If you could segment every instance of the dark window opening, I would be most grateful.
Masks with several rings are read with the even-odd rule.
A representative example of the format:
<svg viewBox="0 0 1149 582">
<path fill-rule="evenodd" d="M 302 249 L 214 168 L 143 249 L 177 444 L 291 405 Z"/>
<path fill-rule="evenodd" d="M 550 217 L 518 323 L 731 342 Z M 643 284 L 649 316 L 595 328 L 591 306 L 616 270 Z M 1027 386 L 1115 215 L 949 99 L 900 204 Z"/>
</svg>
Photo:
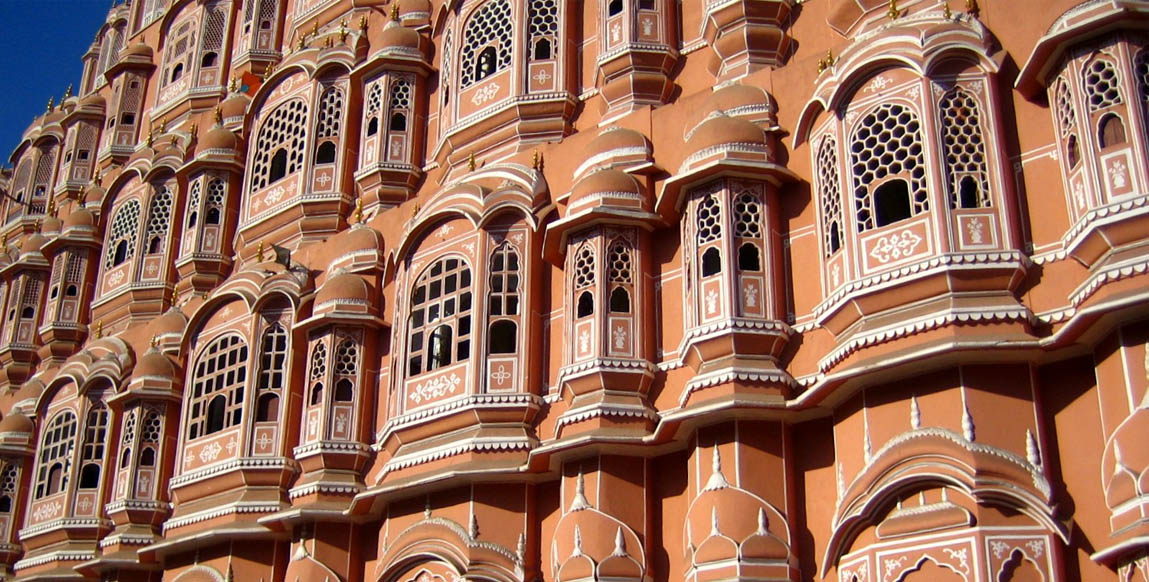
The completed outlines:
<svg viewBox="0 0 1149 582">
<path fill-rule="evenodd" d="M 46 495 L 50 495 L 58 492 L 62 489 L 63 481 L 63 466 L 59 463 L 55 463 L 50 469 L 48 474 Z"/>
<path fill-rule="evenodd" d="M 55 300 L 58 296 L 59 292 L 59 287 L 54 285 L 51 289 L 50 294 L 50 298 Z"/>
<path fill-rule="evenodd" d="M 154 254 L 162 252 L 162 247 L 163 239 L 159 235 L 153 237 L 149 240 L 147 254 Z"/>
<path fill-rule="evenodd" d="M 496 64 L 496 53 L 495 48 L 491 46 L 486 46 L 479 54 L 475 66 L 475 81 L 481 80 L 494 73 Z"/>
<path fill-rule="evenodd" d="M 216 433 L 224 428 L 226 399 L 224 395 L 221 394 L 214 397 L 207 406 L 207 420 L 204 435 Z"/>
<path fill-rule="evenodd" d="M 441 325 L 432 332 L 429 339 L 430 343 L 430 351 L 428 365 L 428 371 L 448 365 L 451 361 L 451 349 L 453 332 L 450 326 L 446 325 Z"/>
<path fill-rule="evenodd" d="M 836 221 L 830 224 L 830 253 L 832 254 L 838 251 L 841 247 L 841 236 L 840 227 Z"/>
<path fill-rule="evenodd" d="M 617 15 L 621 13 L 623 8 L 623 0 L 611 0 L 608 6 L 608 16 L 613 16 Z"/>
<path fill-rule="evenodd" d="M 623 287 L 617 287 L 611 292 L 610 299 L 610 311 L 617 313 L 629 313 L 631 308 L 630 303 L 630 296 L 628 291 Z"/>
<path fill-rule="evenodd" d="M 703 253 L 701 262 L 702 266 L 702 277 L 708 277 L 717 274 L 721 272 L 721 258 L 719 250 L 715 247 L 710 247 Z"/>
<path fill-rule="evenodd" d="M 0 496 L 0 513 L 8 513 L 11 511 L 12 505 L 11 497 L 7 495 L 2 495 L 4 496 Z"/>
<path fill-rule="evenodd" d="M 908 183 L 904 180 L 896 179 L 887 182 L 878 187 L 874 192 L 874 201 L 876 226 L 881 227 L 909 218 L 911 214 L 911 204 Z"/>
<path fill-rule="evenodd" d="M 182 63 L 176 65 L 173 69 L 171 75 L 170 82 L 175 82 L 181 78 L 183 73 L 184 68 Z"/>
<path fill-rule="evenodd" d="M 196 226 L 198 219 L 198 214 L 194 211 L 189 214 L 188 223 L 188 228 Z"/>
<path fill-rule="evenodd" d="M 592 293 L 589 291 L 584 291 L 579 297 L 577 304 L 577 317 L 582 318 L 594 314 L 594 301 Z"/>
<path fill-rule="evenodd" d="M 271 21 L 269 20 L 264 20 L 260 22 L 260 29 L 265 30 L 269 30 L 271 27 Z"/>
<path fill-rule="evenodd" d="M 70 284 L 65 287 L 65 296 L 70 297 L 74 297 L 78 295 L 78 286 L 74 284 Z"/>
<path fill-rule="evenodd" d="M 206 224 L 212 225 L 216 225 L 220 224 L 221 220 L 221 211 L 217 208 L 212 208 L 208 210 L 206 218 Z"/>
<path fill-rule="evenodd" d="M 206 68 L 215 67 L 217 59 L 217 54 L 214 52 L 205 53 L 201 60 L 201 67 Z"/>
<path fill-rule="evenodd" d="M 1070 135 L 1067 145 L 1067 158 L 1070 168 L 1075 168 L 1079 161 L 1078 141 L 1075 135 Z"/>
<path fill-rule="evenodd" d="M 278 419 L 279 398 L 276 394 L 268 393 L 260 397 L 257 407 L 256 420 L 260 422 L 270 421 L 274 421 Z"/>
<path fill-rule="evenodd" d="M 121 122 L 120 120 L 121 125 L 130 125 L 134 124 L 135 117 L 134 113 L 123 113 L 121 116 Z"/>
<path fill-rule="evenodd" d="M 127 468 L 129 464 L 131 456 L 131 448 L 125 448 L 121 455 L 120 468 Z"/>
<path fill-rule="evenodd" d="M 82 467 L 79 480 L 79 489 L 93 489 L 99 486 L 100 470 L 100 466 L 94 463 L 89 463 Z"/>
<path fill-rule="evenodd" d="M 35 312 L 33 307 L 28 306 L 23 308 L 21 312 L 21 317 L 25 319 L 30 319 L 34 317 Z"/>
<path fill-rule="evenodd" d="M 287 170 L 287 151 L 283 148 L 279 148 L 274 153 L 271 160 L 269 176 L 269 183 L 277 181 L 285 177 Z"/>
<path fill-rule="evenodd" d="M 347 379 L 341 379 L 336 385 L 334 396 L 334 401 L 339 402 L 351 402 L 353 399 L 353 389 L 352 382 Z"/>
<path fill-rule="evenodd" d="M 512 354 L 516 352 L 517 336 L 517 326 L 515 322 L 510 320 L 500 320 L 493 323 L 490 328 L 490 353 L 495 354 Z"/>
<path fill-rule="evenodd" d="M 640 0 L 639 4 L 639 8 L 643 10 L 654 10 L 654 0 Z"/>
<path fill-rule="evenodd" d="M 379 122 L 377 118 L 372 118 L 368 123 L 366 135 L 369 136 L 373 136 L 377 134 L 379 127 Z"/>
<path fill-rule="evenodd" d="M 552 58 L 552 44 L 550 38 L 541 38 L 536 41 L 533 50 L 533 59 L 538 60 L 546 60 Z"/>
<path fill-rule="evenodd" d="M 405 114 L 400 112 L 392 113 L 390 120 L 389 127 L 390 131 L 400 131 L 398 132 L 406 131 L 407 127 L 407 118 Z"/>
<path fill-rule="evenodd" d="M 759 250 L 757 246 L 752 243 L 748 242 L 742 245 L 739 249 L 738 258 L 738 267 L 740 271 L 749 271 L 756 272 L 761 270 L 761 263 Z"/>
<path fill-rule="evenodd" d="M 334 142 L 328 141 L 319 145 L 316 154 L 316 164 L 325 164 L 334 163 L 336 158 L 336 146 Z"/>
<path fill-rule="evenodd" d="M 144 448 L 141 454 L 140 461 L 140 466 L 149 467 L 156 465 L 156 451 L 152 448 Z"/>
<path fill-rule="evenodd" d="M 975 208 L 979 207 L 979 187 L 976 179 L 971 176 L 964 176 L 959 183 L 959 200 L 960 208 Z"/>
<path fill-rule="evenodd" d="M 322 400 L 323 387 L 322 383 L 317 383 L 313 385 L 310 393 L 309 404 L 313 406 L 320 404 Z"/>
<path fill-rule="evenodd" d="M 82 161 L 90 159 L 89 158 L 89 150 L 84 149 L 86 150 L 79 150 L 78 155 L 78 160 Z"/>
<path fill-rule="evenodd" d="M 1126 144 L 1126 132 L 1121 118 L 1114 114 L 1108 114 L 1102 118 L 1100 124 L 1099 139 L 1100 147 L 1105 148 Z"/>
</svg>

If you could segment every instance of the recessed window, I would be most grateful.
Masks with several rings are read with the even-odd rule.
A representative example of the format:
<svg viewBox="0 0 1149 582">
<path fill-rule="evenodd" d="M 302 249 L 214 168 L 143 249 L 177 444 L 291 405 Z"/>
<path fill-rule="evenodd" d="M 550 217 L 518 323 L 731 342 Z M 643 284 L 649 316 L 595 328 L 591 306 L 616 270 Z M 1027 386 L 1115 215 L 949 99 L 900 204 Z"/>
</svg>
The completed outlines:
<svg viewBox="0 0 1149 582">
<path fill-rule="evenodd" d="M 287 173 L 287 150 L 280 148 L 276 150 L 271 159 L 268 182 L 273 183 L 285 177 Z"/>
<path fill-rule="evenodd" d="M 393 113 L 390 118 L 389 129 L 392 131 L 405 131 L 407 128 L 407 116 L 403 113 Z"/>
<path fill-rule="evenodd" d="M 1070 135 L 1066 146 L 1067 152 L 1067 158 L 1070 168 L 1076 168 L 1080 159 L 1077 135 Z"/>
<path fill-rule="evenodd" d="M 334 142 L 328 141 L 319 145 L 316 154 L 316 164 L 328 164 L 336 162 L 336 146 Z"/>
<path fill-rule="evenodd" d="M 208 52 L 203 55 L 201 62 L 201 68 L 210 68 L 215 66 L 217 61 L 217 54 L 214 52 Z"/>
<path fill-rule="evenodd" d="M 179 80 L 183 75 L 184 67 L 182 63 L 176 65 L 173 69 L 171 75 L 170 82 L 175 82 Z"/>
<path fill-rule="evenodd" d="M 257 409 L 256 420 L 262 422 L 278 420 L 279 398 L 276 394 L 270 393 L 262 394 L 257 404 Z"/>
<path fill-rule="evenodd" d="M 1115 114 L 1108 114 L 1101 118 L 1099 125 L 1099 142 L 1101 149 L 1126 144 L 1126 134 L 1124 125 L 1120 117 Z"/>
<path fill-rule="evenodd" d="M 239 424 L 242 419 L 244 400 L 244 390 L 249 363 L 247 346 L 238 336 L 230 335 L 212 341 L 201 355 L 196 365 L 189 403 L 188 439 L 192 440 Z"/>
<path fill-rule="evenodd" d="M 622 287 L 617 287 L 611 292 L 610 299 L 610 311 L 616 313 L 629 313 L 631 308 L 630 301 L 630 295 L 626 289 Z"/>
<path fill-rule="evenodd" d="M 882 227 L 911 217 L 911 206 L 909 190 L 909 185 L 905 180 L 895 179 L 887 182 L 878 187 L 874 193 L 874 203 L 876 226 Z"/>
<path fill-rule="evenodd" d="M 552 52 L 552 44 L 549 38 L 541 38 L 535 42 L 532 55 L 535 60 L 546 60 L 551 58 Z"/>
<path fill-rule="evenodd" d="M 449 257 L 436 261 L 421 274 L 411 295 L 412 299 L 408 340 L 408 373 L 413 376 L 468 358 L 470 354 L 472 295 L 471 286 L 471 269 L 461 258 Z"/>
<path fill-rule="evenodd" d="M 353 389 L 352 382 L 347 379 L 341 379 L 336 385 L 334 396 L 334 402 L 351 402 L 353 399 Z"/>
<path fill-rule="evenodd" d="M 976 208 L 979 206 L 980 190 L 976 179 L 972 176 L 964 176 L 959 183 L 959 198 L 960 208 Z"/>
<path fill-rule="evenodd" d="M 81 489 L 94 489 L 99 486 L 100 474 L 100 468 L 98 464 L 94 463 L 89 463 L 82 466 L 78 487 Z"/>
<path fill-rule="evenodd" d="M 379 126 L 379 122 L 377 118 L 373 118 L 368 122 L 367 131 L 367 136 L 375 136 L 378 132 Z"/>
<path fill-rule="evenodd" d="M 475 81 L 484 79 L 494 73 L 496 69 L 496 52 L 494 47 L 489 46 L 482 49 L 479 54 L 475 64 Z"/>
<path fill-rule="evenodd" d="M 608 16 L 615 16 L 621 13 L 623 9 L 623 0 L 610 0 L 608 7 Z"/>
<path fill-rule="evenodd" d="M 589 291 L 585 291 L 579 296 L 577 308 L 577 317 L 581 318 L 589 316 L 594 313 L 594 301 L 592 293 Z"/>
<path fill-rule="evenodd" d="M 517 326 L 513 320 L 499 320 L 491 324 L 489 341 L 490 345 L 490 353 L 495 354 L 512 354 L 516 352 L 517 336 Z"/>
<path fill-rule="evenodd" d="M 710 247 L 703 252 L 701 264 L 702 264 L 702 276 L 707 277 L 712 276 L 721 272 L 721 258 L 720 251 L 715 247 Z"/>
<path fill-rule="evenodd" d="M 759 248 L 754 243 L 746 242 L 739 248 L 738 257 L 739 271 L 747 271 L 756 272 L 761 270 L 761 264 Z"/>
</svg>

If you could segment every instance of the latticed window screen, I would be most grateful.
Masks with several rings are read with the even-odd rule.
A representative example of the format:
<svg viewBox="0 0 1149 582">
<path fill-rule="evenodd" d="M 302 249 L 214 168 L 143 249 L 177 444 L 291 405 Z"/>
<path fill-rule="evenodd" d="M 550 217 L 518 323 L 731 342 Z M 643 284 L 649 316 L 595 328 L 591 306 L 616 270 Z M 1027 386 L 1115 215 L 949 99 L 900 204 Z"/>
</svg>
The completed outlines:
<svg viewBox="0 0 1149 582">
<path fill-rule="evenodd" d="M 171 210 L 173 202 L 172 187 L 166 184 L 155 188 L 150 205 L 146 236 L 148 247 L 147 251 L 149 254 L 163 252 L 166 237 L 171 218 Z"/>
<path fill-rule="evenodd" d="M 491 254 L 489 274 L 490 291 L 488 297 L 489 316 L 515 315 L 519 314 L 519 298 L 520 264 L 519 255 L 510 244 L 504 242 Z"/>
<path fill-rule="evenodd" d="M 721 236 L 721 205 L 716 195 L 711 194 L 703 199 L 698 205 L 697 210 L 697 220 L 698 242 L 702 244 L 716 240 Z"/>
<path fill-rule="evenodd" d="M 263 334 L 260 359 L 261 363 L 259 382 L 259 390 L 268 389 L 279 390 L 284 384 L 284 377 L 288 345 L 288 335 L 283 325 L 277 322 L 268 327 Z"/>
<path fill-rule="evenodd" d="M 131 449 L 134 446 L 139 415 L 139 408 L 134 408 L 129 410 L 125 413 L 121 430 L 121 435 L 120 456 L 121 454 L 120 468 L 124 469 L 129 467 L 131 459 L 130 455 Z"/>
<path fill-rule="evenodd" d="M 557 37 L 559 26 L 558 0 L 531 0 L 529 7 L 529 32 L 531 55 L 531 59 L 549 59 L 558 57 L 558 48 Z"/>
<path fill-rule="evenodd" d="M 510 65 L 511 60 L 513 28 L 511 4 L 509 0 L 490 0 L 472 16 L 465 27 L 463 44 L 461 54 L 461 88 L 467 88 L 482 78 L 504 69 Z"/>
<path fill-rule="evenodd" d="M 336 87 L 328 87 L 321 96 L 316 127 L 316 138 L 339 137 L 344 101 L 343 91 Z"/>
<path fill-rule="evenodd" d="M 113 28 L 107 31 L 104 36 L 101 45 L 101 49 L 97 68 L 100 75 L 117 62 L 117 58 L 122 45 L 122 35 L 119 29 Z"/>
<path fill-rule="evenodd" d="M 579 249 L 576 255 L 575 262 L 575 274 L 574 281 L 576 290 L 592 287 L 595 281 L 595 255 L 593 247 L 590 243 L 584 243 Z"/>
<path fill-rule="evenodd" d="M 64 411 L 55 416 L 48 424 L 43 433 L 41 444 L 38 450 L 38 467 L 35 490 L 35 498 L 41 498 L 64 490 L 67 484 L 72 454 L 75 444 L 77 425 L 76 416 L 70 411 Z"/>
<path fill-rule="evenodd" d="M 608 280 L 613 283 L 633 283 L 633 269 L 632 252 L 629 244 L 625 240 L 619 239 L 613 242 L 609 249 L 608 256 L 609 276 Z"/>
<path fill-rule="evenodd" d="M 85 429 L 85 438 L 81 453 L 81 461 L 101 460 L 103 456 L 107 434 L 108 416 L 108 411 L 102 402 L 95 402 L 88 413 Z"/>
<path fill-rule="evenodd" d="M 382 107 L 382 94 L 383 90 L 382 83 L 378 81 L 371 84 L 368 90 L 367 95 L 365 112 L 365 118 L 369 120 L 378 116 Z"/>
<path fill-rule="evenodd" d="M 205 16 L 201 41 L 201 66 L 213 66 L 219 62 L 214 59 L 210 64 L 203 59 L 212 53 L 217 57 L 223 46 L 223 41 L 225 33 L 226 15 L 223 7 L 214 5 L 207 8 Z"/>
<path fill-rule="evenodd" d="M 1114 63 L 1106 59 L 1100 58 L 1091 62 L 1084 73 L 1084 84 L 1089 105 L 1090 111 L 1097 111 L 1123 103 L 1119 86 L 1118 72 Z"/>
<path fill-rule="evenodd" d="M 191 186 L 188 200 L 186 224 L 189 229 L 197 225 L 199 220 L 199 210 L 202 192 L 202 185 L 201 181 L 195 181 Z"/>
<path fill-rule="evenodd" d="M 844 228 L 841 206 L 841 190 L 840 185 L 837 146 L 836 140 L 832 137 L 827 137 L 818 152 L 817 165 L 822 213 L 824 254 L 828 257 L 840 250 Z"/>
<path fill-rule="evenodd" d="M 469 357 L 472 325 L 472 272 L 467 263 L 460 258 L 450 257 L 437 260 L 421 274 L 412 293 L 409 335 L 408 375 L 412 376 L 464 360 Z"/>
<path fill-rule="evenodd" d="M 312 353 L 309 369 L 309 377 L 311 382 L 322 381 L 325 377 L 327 369 L 327 359 L 328 351 L 325 343 L 321 342 L 316 343 Z"/>
<path fill-rule="evenodd" d="M 41 282 L 35 278 L 27 277 L 25 281 L 21 298 L 22 317 L 26 316 L 31 317 L 28 313 L 30 312 L 34 314 L 34 312 L 39 303 L 39 298 L 41 286 Z"/>
<path fill-rule="evenodd" d="M 979 103 L 973 94 L 959 87 L 947 93 L 939 104 L 943 138 L 943 145 L 951 208 L 980 207 L 991 207 L 986 153 L 984 144 L 982 118 Z"/>
<path fill-rule="evenodd" d="M 920 123 L 915 113 L 908 108 L 898 104 L 883 104 L 860 119 L 850 144 L 853 161 L 854 193 L 858 232 L 864 232 L 876 227 L 874 208 L 869 187 L 891 176 L 903 176 L 907 179 L 912 216 L 927 211 L 929 207 Z"/>
<path fill-rule="evenodd" d="M 212 341 L 201 355 L 195 369 L 195 379 L 192 387 L 188 423 L 188 439 L 195 439 L 241 423 L 248 361 L 248 347 L 239 336 L 229 335 Z"/>
<path fill-rule="evenodd" d="M 335 360 L 335 374 L 343 376 L 354 376 L 357 374 L 358 362 L 358 345 L 356 341 L 347 337 L 341 341 L 337 348 Z"/>
<path fill-rule="evenodd" d="M 252 178 L 251 187 L 253 191 L 264 188 L 271 183 L 273 159 L 277 151 L 282 150 L 286 153 L 285 176 L 301 170 L 303 163 L 306 139 L 307 106 L 301 99 L 294 99 L 277 107 L 267 118 L 261 128 L 255 143 L 255 151 L 252 168 Z"/>
<path fill-rule="evenodd" d="M 162 409 L 156 409 L 148 406 L 142 425 L 141 438 L 141 443 L 148 444 L 157 444 L 161 441 L 163 425 L 163 413 Z"/>
<path fill-rule="evenodd" d="M 0 470 L 0 496 L 0 512 L 7 513 L 12 511 L 12 499 L 17 492 L 19 485 L 18 472 L 18 468 L 16 464 L 9 462 L 4 462 L 2 470 Z"/>
<path fill-rule="evenodd" d="M 737 237 L 762 239 L 762 220 L 763 214 L 761 200 L 754 191 L 745 191 L 738 194 L 734 200 L 734 233 Z"/>
<path fill-rule="evenodd" d="M 391 88 L 389 106 L 393 113 L 396 109 L 405 110 L 410 109 L 410 104 L 412 87 L 410 81 L 406 79 L 397 79 L 392 83 Z"/>
<path fill-rule="evenodd" d="M 225 206 L 226 196 L 226 184 L 223 180 L 216 178 L 212 178 L 208 184 L 208 194 L 205 209 L 206 214 L 205 219 L 207 224 L 220 224 L 222 221 L 222 214 Z"/>
</svg>

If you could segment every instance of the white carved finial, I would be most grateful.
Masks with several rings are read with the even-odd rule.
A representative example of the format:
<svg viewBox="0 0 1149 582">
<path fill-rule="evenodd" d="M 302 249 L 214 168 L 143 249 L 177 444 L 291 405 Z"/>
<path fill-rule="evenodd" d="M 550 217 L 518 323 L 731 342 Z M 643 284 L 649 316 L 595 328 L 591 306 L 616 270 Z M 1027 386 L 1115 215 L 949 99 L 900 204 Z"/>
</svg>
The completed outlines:
<svg viewBox="0 0 1149 582">
<path fill-rule="evenodd" d="M 432 515 L 431 510 L 431 504 L 429 496 L 425 500 L 424 519 L 430 519 Z"/>
<path fill-rule="evenodd" d="M 575 525 L 574 534 L 574 546 L 572 552 L 571 557 L 574 557 L 582 555 L 582 547 L 581 549 L 582 541 L 581 530 L 579 525 Z"/>
<path fill-rule="evenodd" d="M 516 546 L 516 557 L 518 562 L 523 562 L 525 556 L 526 548 L 526 541 L 525 532 L 519 534 Z"/>
<path fill-rule="evenodd" d="M 615 540 L 614 549 L 611 556 L 617 556 L 619 557 L 627 555 L 626 549 L 625 536 L 622 527 L 619 526 L 616 533 Z"/>
<path fill-rule="evenodd" d="M 583 474 L 580 469 L 576 479 L 576 491 L 569 510 L 571 512 L 584 510 L 589 508 L 590 505 L 585 495 L 585 483 Z"/>
<path fill-rule="evenodd" d="M 837 494 L 838 500 L 841 500 L 844 495 L 845 491 L 845 482 L 844 467 L 841 463 L 837 463 L 837 476 L 836 480 L 837 490 Z"/>
<path fill-rule="evenodd" d="M 976 434 L 974 422 L 971 414 L 968 405 L 963 405 L 962 423 L 963 435 L 965 439 L 971 442 L 975 441 Z"/>
<path fill-rule="evenodd" d="M 470 522 L 469 534 L 472 540 L 476 540 L 479 536 L 479 527 L 476 515 L 472 511 Z"/>
<path fill-rule="evenodd" d="M 711 528 L 710 536 L 716 536 L 720 535 L 719 524 L 718 520 L 717 507 L 713 505 L 712 509 Z"/>
<path fill-rule="evenodd" d="M 764 508 L 760 507 L 759 506 L 757 520 L 758 527 L 756 534 L 760 536 L 765 536 L 769 533 L 767 516 Z"/>
<path fill-rule="evenodd" d="M 915 395 L 911 395 L 911 399 L 910 420 L 912 429 L 916 430 L 921 428 L 921 413 L 918 402 Z"/>
<path fill-rule="evenodd" d="M 301 541 L 298 547 L 292 557 L 292 561 L 298 561 L 303 559 L 307 557 L 307 552 L 304 543 Z"/>
<path fill-rule="evenodd" d="M 1041 466 L 1041 454 L 1035 438 L 1031 430 L 1027 429 L 1026 434 L 1026 449 L 1027 459 L 1030 464 L 1036 467 Z"/>
<path fill-rule="evenodd" d="M 941 497 L 943 502 L 948 502 L 948 488 L 944 487 L 942 487 L 941 492 Z"/>
<path fill-rule="evenodd" d="M 730 486 L 723 474 L 721 468 L 720 452 L 716 445 L 714 448 L 714 452 L 712 460 L 712 473 L 703 490 L 708 491 L 723 489 Z"/>
</svg>

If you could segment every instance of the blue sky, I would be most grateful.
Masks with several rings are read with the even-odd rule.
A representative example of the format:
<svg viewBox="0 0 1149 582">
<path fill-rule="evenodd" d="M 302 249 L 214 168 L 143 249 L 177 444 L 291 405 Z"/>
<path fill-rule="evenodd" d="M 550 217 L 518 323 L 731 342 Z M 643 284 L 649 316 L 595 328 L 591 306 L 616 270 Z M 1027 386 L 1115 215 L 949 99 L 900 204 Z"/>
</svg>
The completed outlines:
<svg viewBox="0 0 1149 582">
<path fill-rule="evenodd" d="M 54 97 L 57 104 L 70 82 L 78 87 L 82 70 L 81 57 L 90 45 L 112 4 L 111 0 L 0 0 L 0 90 L 3 97 L 0 101 L 0 165 L 9 166 L 8 159 L 24 130 L 35 116 L 44 112 L 49 97 Z"/>
</svg>

